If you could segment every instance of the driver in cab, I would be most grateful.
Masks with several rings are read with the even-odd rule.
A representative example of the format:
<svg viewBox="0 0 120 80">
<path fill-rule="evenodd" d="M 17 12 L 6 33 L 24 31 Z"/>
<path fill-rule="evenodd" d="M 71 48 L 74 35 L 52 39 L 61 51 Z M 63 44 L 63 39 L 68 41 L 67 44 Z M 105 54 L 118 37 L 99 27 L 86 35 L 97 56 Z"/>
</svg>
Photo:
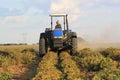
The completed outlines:
<svg viewBox="0 0 120 80">
<path fill-rule="evenodd" d="M 55 29 L 61 29 L 61 23 L 60 25 L 59 20 L 57 20 L 56 23 Z"/>
</svg>

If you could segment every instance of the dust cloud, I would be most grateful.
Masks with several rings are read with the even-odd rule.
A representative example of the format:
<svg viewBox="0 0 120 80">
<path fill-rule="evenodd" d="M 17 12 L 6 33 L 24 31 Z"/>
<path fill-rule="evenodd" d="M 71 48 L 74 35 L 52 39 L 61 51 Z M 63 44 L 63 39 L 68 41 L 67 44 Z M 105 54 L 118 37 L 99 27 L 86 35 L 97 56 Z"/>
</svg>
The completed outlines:
<svg viewBox="0 0 120 80">
<path fill-rule="evenodd" d="M 120 50 L 120 44 L 119 40 L 120 42 L 119 38 L 120 40 L 119 31 L 119 27 L 115 26 L 107 28 L 92 42 L 81 42 L 78 38 L 78 50 L 85 48 L 89 48 L 97 50 L 95 49 L 102 49 L 111 47 L 115 48 L 119 48 Z M 87 41 L 86 39 L 85 41 Z"/>
<path fill-rule="evenodd" d="M 110 27 L 104 30 L 100 35 L 98 39 L 96 39 L 98 43 L 118 43 L 119 39 L 119 27 L 115 26 L 111 26 L 113 27 Z"/>
</svg>

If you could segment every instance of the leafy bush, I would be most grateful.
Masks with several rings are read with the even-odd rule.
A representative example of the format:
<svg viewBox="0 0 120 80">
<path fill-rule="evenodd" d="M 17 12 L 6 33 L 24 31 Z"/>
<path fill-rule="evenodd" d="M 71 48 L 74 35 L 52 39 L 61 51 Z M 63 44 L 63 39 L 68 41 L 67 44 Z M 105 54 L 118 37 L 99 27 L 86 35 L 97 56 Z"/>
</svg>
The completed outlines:
<svg viewBox="0 0 120 80">
<path fill-rule="evenodd" d="M 3 72 L 5 73 L 0 73 L 0 80 L 11 80 L 13 76 L 9 73 L 7 72 Z"/>
<path fill-rule="evenodd" d="M 3 69 L 7 69 L 8 66 L 11 65 L 12 61 L 11 57 L 8 57 L 0 56 L 0 67 L 5 68 Z"/>
<path fill-rule="evenodd" d="M 108 48 L 106 49 L 102 51 L 101 50 L 102 55 L 106 56 L 104 57 L 109 57 L 114 60 L 120 61 L 120 49 L 112 48 Z"/>
<path fill-rule="evenodd" d="M 0 51 L 0 55 L 3 56 L 7 57 L 10 56 L 10 53 L 5 51 Z"/>
<path fill-rule="evenodd" d="M 120 80 L 120 70 L 116 69 L 111 69 L 113 70 L 109 69 L 105 69 L 99 72 L 94 76 L 93 80 Z"/>
<path fill-rule="evenodd" d="M 5 48 L 6 49 L 1 49 L 0 52 L 0 66 L 4 68 L 5 67 L 9 66 L 10 65 L 24 64 L 26 64 L 34 60 L 36 56 L 34 53 L 34 49 L 32 48 L 20 48 L 22 47 L 16 48 L 11 48 L 11 47 L 7 49 Z"/>
<path fill-rule="evenodd" d="M 36 55 L 30 52 L 27 53 L 22 56 L 22 63 L 25 64 L 26 64 L 34 60 L 36 56 L 34 56 Z"/>
<path fill-rule="evenodd" d="M 108 57 L 106 58 L 105 58 L 98 52 L 93 51 L 89 49 L 85 48 L 86 49 L 81 50 L 77 55 L 76 57 L 78 58 L 73 58 L 79 63 L 77 64 L 81 67 L 79 68 L 86 69 L 88 71 L 98 71 L 102 69 L 107 68 L 117 67 L 118 63 L 119 62 L 114 61 Z"/>
<path fill-rule="evenodd" d="M 112 60 L 112 59 L 108 57 L 106 58 L 105 58 L 101 61 L 100 66 L 102 69 L 108 68 L 106 69 L 112 69 L 117 68 L 118 64 L 118 62 Z"/>
<path fill-rule="evenodd" d="M 88 71 L 97 71 L 101 69 L 100 65 L 102 61 L 104 58 L 100 53 L 96 52 L 93 51 L 88 48 L 84 48 L 86 49 L 81 50 L 77 55 L 75 59 L 78 63 L 79 67 L 83 68 L 81 69 L 86 69 Z"/>
<path fill-rule="evenodd" d="M 22 50 L 21 53 L 33 52 L 34 52 L 36 51 L 32 48 L 26 48 Z"/>
<path fill-rule="evenodd" d="M 9 54 L 12 54 L 8 52 L 3 50 L 4 51 L 0 51 L 0 67 L 6 68 L 5 67 L 9 66 L 10 63 L 11 65 L 11 55 Z"/>
</svg>

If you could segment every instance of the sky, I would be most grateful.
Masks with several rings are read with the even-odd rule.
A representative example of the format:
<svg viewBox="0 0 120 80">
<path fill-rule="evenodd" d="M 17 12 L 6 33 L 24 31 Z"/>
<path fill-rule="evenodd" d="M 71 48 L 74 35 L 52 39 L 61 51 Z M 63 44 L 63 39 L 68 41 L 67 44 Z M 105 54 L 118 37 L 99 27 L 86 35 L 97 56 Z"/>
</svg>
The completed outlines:
<svg viewBox="0 0 120 80">
<path fill-rule="evenodd" d="M 120 34 L 119 36 L 120 28 L 120 0 L 0 0 L 0 44 L 9 43 L 21 43 L 25 42 L 29 44 L 37 43 L 39 41 L 39 37 L 40 33 L 45 31 L 45 28 L 50 27 L 50 19 L 49 14 L 56 13 L 64 13 L 68 14 L 69 24 L 70 29 L 73 31 L 77 32 L 78 36 L 81 37 L 87 41 L 92 42 L 113 42 L 115 43 L 120 42 Z"/>
</svg>

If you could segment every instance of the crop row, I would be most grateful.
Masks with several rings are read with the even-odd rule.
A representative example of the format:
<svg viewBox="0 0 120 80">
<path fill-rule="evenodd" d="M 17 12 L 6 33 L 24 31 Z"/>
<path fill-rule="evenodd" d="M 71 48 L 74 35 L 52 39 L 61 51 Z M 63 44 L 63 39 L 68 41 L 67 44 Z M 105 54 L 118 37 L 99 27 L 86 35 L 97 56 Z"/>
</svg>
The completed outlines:
<svg viewBox="0 0 120 80">
<path fill-rule="evenodd" d="M 60 55 L 61 63 L 62 71 L 64 75 L 64 79 L 69 80 L 81 80 L 80 75 L 80 71 L 77 65 L 76 66 L 76 62 L 73 60 L 72 59 L 72 58 L 68 52 L 62 52 Z"/>
<path fill-rule="evenodd" d="M 59 80 L 60 79 L 62 75 L 61 71 L 58 70 L 56 66 L 57 62 L 58 64 L 58 59 L 57 54 L 53 52 L 50 52 L 48 53 L 44 56 L 39 64 L 38 68 L 37 69 L 37 73 L 35 77 L 34 76 L 33 80 Z"/>
<path fill-rule="evenodd" d="M 50 52 L 48 53 L 44 56 L 39 64 L 38 68 L 37 69 L 37 73 L 35 77 L 34 76 L 33 80 L 81 80 L 80 75 L 80 71 L 74 60 L 72 60 L 72 58 L 69 53 L 65 52 L 60 53 L 60 54 L 59 58 L 57 54 L 58 53 Z"/>
</svg>

